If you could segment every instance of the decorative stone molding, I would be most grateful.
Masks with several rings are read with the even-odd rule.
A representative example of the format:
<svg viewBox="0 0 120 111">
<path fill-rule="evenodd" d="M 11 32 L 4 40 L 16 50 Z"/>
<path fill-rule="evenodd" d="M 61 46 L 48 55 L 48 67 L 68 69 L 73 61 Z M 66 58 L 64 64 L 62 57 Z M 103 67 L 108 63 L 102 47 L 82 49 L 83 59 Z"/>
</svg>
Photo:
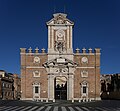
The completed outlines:
<svg viewBox="0 0 120 111">
<path fill-rule="evenodd" d="M 34 56 L 34 63 L 40 63 L 40 59 L 37 55 L 35 58 Z"/>
<path fill-rule="evenodd" d="M 82 71 L 81 72 L 81 77 L 88 77 L 88 71 L 84 70 Z"/>
<path fill-rule="evenodd" d="M 81 87 L 81 98 L 88 98 L 88 82 L 86 81 L 82 81 L 84 82 L 80 83 Z"/>
<path fill-rule="evenodd" d="M 39 50 L 38 47 L 36 47 L 35 52 L 36 53 L 38 53 Z"/>
<path fill-rule="evenodd" d="M 82 63 L 88 63 L 88 58 L 86 57 L 82 57 L 81 62 Z"/>
<path fill-rule="evenodd" d="M 33 71 L 33 77 L 40 77 L 40 73 L 37 69 L 36 71 Z"/>
<path fill-rule="evenodd" d="M 38 82 L 34 82 L 33 85 L 33 99 L 35 100 L 39 100 L 40 98 L 40 83 Z"/>
<path fill-rule="evenodd" d="M 28 49 L 29 53 L 32 53 L 32 48 L 31 47 Z"/>
<path fill-rule="evenodd" d="M 86 53 L 86 49 L 84 47 L 82 50 L 83 53 Z"/>
<path fill-rule="evenodd" d="M 79 53 L 80 51 L 80 49 L 78 47 L 76 50 L 76 53 Z"/>
<path fill-rule="evenodd" d="M 91 52 L 92 54 L 92 49 L 91 48 L 88 49 L 90 54 Z"/>
<path fill-rule="evenodd" d="M 43 48 L 41 49 L 42 53 L 45 53 L 45 49 Z"/>
</svg>

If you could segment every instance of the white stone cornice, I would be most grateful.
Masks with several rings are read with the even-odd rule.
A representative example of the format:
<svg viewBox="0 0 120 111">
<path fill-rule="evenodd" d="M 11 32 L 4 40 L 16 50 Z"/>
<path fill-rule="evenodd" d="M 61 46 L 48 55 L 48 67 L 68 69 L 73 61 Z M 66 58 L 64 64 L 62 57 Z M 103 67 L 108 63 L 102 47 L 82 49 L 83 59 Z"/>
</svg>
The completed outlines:
<svg viewBox="0 0 120 111">
<path fill-rule="evenodd" d="M 35 66 L 28 66 L 25 68 L 43 68 L 45 67 Z"/>
<path fill-rule="evenodd" d="M 96 68 L 94 67 L 75 67 L 78 68 Z"/>
<path fill-rule="evenodd" d="M 57 25 L 59 26 L 54 26 L 53 29 L 56 30 L 60 29 L 65 30 L 68 28 L 62 25 Z"/>
<path fill-rule="evenodd" d="M 69 45 L 70 41 L 69 36 L 69 26 L 67 26 L 67 49 L 69 49 Z"/>
<path fill-rule="evenodd" d="M 74 53 L 74 55 L 95 55 L 95 53 Z"/>
<path fill-rule="evenodd" d="M 48 55 L 60 55 L 59 52 L 55 52 L 57 53 L 48 53 Z M 66 55 L 73 55 L 73 53 L 64 53 L 64 51 L 61 55 L 61 56 Z"/>
<path fill-rule="evenodd" d="M 47 53 L 26 53 L 26 55 L 47 55 Z"/>
<path fill-rule="evenodd" d="M 101 55 L 101 53 L 96 53 L 96 55 Z"/>
<path fill-rule="evenodd" d="M 74 55 L 101 55 L 101 53 L 74 53 Z"/>
<path fill-rule="evenodd" d="M 21 55 L 25 55 L 27 53 L 20 53 Z"/>
</svg>

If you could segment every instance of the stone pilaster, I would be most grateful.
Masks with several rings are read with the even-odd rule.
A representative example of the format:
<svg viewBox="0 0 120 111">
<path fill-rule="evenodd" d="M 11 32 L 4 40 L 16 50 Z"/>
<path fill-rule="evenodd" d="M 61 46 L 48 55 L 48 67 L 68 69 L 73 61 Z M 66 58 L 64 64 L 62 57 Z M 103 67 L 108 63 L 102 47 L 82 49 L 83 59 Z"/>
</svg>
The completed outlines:
<svg viewBox="0 0 120 111">
<path fill-rule="evenodd" d="M 68 75 L 68 79 L 67 92 L 67 98 L 68 100 L 72 100 L 74 97 L 74 86 L 73 75 Z"/>
<path fill-rule="evenodd" d="M 48 50 L 50 47 L 50 26 L 48 26 Z"/>
<path fill-rule="evenodd" d="M 69 31 L 69 26 L 67 26 L 67 49 L 69 49 L 69 42 L 70 44 L 69 40 L 70 42 Z"/>
<path fill-rule="evenodd" d="M 54 79 L 53 75 L 48 75 L 48 96 L 49 100 L 54 100 Z"/>
<path fill-rule="evenodd" d="M 52 44 L 52 50 L 54 47 L 54 33 L 53 26 L 51 26 L 51 37 L 52 41 L 51 46 Z"/>
<path fill-rule="evenodd" d="M 70 48 L 72 48 L 72 26 L 70 26 Z"/>
</svg>

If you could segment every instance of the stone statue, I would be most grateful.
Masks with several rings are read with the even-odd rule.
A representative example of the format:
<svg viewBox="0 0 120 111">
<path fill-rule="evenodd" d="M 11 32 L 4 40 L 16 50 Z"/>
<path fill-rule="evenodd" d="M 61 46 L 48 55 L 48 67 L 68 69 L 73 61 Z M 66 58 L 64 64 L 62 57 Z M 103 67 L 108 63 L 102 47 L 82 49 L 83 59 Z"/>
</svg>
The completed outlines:
<svg viewBox="0 0 120 111">
<path fill-rule="evenodd" d="M 55 41 L 55 46 L 54 46 L 56 51 L 60 51 L 58 52 L 61 53 L 64 51 L 65 47 L 64 46 L 64 42 L 60 41 Z"/>
</svg>

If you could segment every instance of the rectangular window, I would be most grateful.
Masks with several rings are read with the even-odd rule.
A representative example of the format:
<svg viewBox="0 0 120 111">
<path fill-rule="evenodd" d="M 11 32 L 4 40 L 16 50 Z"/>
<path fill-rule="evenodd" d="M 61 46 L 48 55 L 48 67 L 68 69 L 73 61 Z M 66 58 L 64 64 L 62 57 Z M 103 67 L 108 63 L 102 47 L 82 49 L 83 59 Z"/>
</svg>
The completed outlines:
<svg viewBox="0 0 120 111">
<path fill-rule="evenodd" d="M 86 86 L 83 86 L 83 93 L 86 93 Z"/>
<path fill-rule="evenodd" d="M 35 86 L 35 93 L 39 93 L 39 87 L 37 86 Z"/>
</svg>

